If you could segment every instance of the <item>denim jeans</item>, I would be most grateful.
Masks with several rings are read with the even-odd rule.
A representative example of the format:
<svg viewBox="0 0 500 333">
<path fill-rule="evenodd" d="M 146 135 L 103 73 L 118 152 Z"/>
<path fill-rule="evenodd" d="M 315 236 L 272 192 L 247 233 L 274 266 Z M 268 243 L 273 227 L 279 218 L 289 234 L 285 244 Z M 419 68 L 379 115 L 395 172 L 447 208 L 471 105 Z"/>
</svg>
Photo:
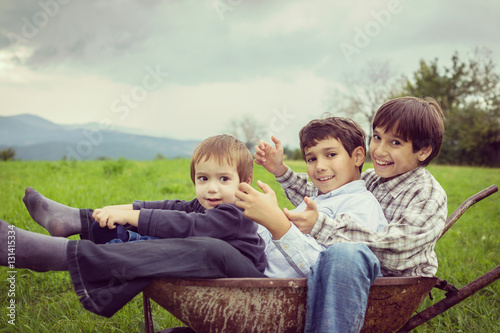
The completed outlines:
<svg viewBox="0 0 500 333">
<path fill-rule="evenodd" d="M 90 239 L 96 244 L 105 244 L 120 243 L 140 241 L 158 239 L 157 237 L 143 236 L 133 230 L 138 230 L 135 228 L 128 228 L 132 230 L 127 230 L 123 225 L 118 225 L 115 229 L 101 228 L 97 222 L 93 222 L 91 225 Z"/>
<path fill-rule="evenodd" d="M 308 287 L 306 325 L 305 332 L 359 332 L 363 326 L 370 287 L 377 276 L 381 276 L 380 269 L 380 262 L 367 246 L 361 243 L 336 243 L 321 253 L 317 262 L 311 269 L 307 283 Z"/>
</svg>

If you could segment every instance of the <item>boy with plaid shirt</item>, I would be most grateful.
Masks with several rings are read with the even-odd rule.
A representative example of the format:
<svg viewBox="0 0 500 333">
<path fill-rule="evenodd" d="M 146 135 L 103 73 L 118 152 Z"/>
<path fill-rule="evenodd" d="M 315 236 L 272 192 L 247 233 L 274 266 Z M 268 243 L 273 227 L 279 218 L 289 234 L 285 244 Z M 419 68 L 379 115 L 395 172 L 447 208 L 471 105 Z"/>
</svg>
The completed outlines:
<svg viewBox="0 0 500 333">
<path fill-rule="evenodd" d="M 320 243 L 328 247 L 319 257 L 308 276 L 308 295 L 306 325 L 306 332 L 356 332 L 362 329 L 370 286 L 381 273 L 385 276 L 433 276 L 437 270 L 437 258 L 434 247 L 444 228 L 447 215 L 446 194 L 440 185 L 425 168 L 439 153 L 444 133 L 444 118 L 442 110 L 435 100 L 410 97 L 402 97 L 390 101 L 381 106 L 374 117 L 372 138 L 368 149 L 375 168 L 361 174 L 368 190 L 372 192 L 379 201 L 389 224 L 385 229 L 379 232 L 370 231 L 356 223 L 347 215 L 334 220 L 313 210 L 308 212 L 288 214 L 289 219 L 304 233 L 309 233 Z M 277 180 L 282 185 L 288 198 L 293 202 L 313 193 L 313 189 L 307 185 L 307 177 L 302 174 L 296 174 L 288 168 L 284 174 L 275 174 Z M 276 149 L 265 143 L 256 148 L 256 163 L 269 169 L 279 161 L 281 145 L 276 139 Z"/>
</svg>

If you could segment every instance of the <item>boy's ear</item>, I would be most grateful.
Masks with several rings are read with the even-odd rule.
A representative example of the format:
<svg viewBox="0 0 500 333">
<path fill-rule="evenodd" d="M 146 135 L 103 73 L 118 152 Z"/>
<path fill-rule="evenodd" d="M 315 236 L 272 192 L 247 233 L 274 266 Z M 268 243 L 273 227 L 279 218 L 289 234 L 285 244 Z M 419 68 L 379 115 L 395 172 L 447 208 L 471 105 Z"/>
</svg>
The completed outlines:
<svg viewBox="0 0 500 333">
<path fill-rule="evenodd" d="M 354 158 L 355 164 L 357 167 L 361 166 L 364 162 L 366 154 L 364 148 L 360 146 L 359 146 L 353 150 L 352 155 Z"/>
<path fill-rule="evenodd" d="M 252 173 L 246 181 L 243 182 L 250 184 L 248 185 L 251 185 L 253 181 L 253 176 Z"/>
<path fill-rule="evenodd" d="M 430 145 L 422 148 L 417 152 L 418 156 L 418 160 L 421 162 L 425 161 L 429 156 L 432 152 L 432 148 Z"/>
</svg>

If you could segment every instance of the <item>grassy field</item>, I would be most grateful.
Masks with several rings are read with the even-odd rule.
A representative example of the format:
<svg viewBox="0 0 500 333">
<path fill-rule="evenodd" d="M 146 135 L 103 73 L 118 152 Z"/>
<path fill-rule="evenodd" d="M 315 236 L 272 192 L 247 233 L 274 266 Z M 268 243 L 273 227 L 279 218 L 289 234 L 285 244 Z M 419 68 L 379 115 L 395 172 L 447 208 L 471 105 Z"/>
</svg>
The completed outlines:
<svg viewBox="0 0 500 333">
<path fill-rule="evenodd" d="M 51 162 L 14 162 L 0 163 L 0 219 L 24 229 L 46 234 L 45 230 L 32 221 L 22 202 L 25 186 L 33 187 L 49 198 L 67 205 L 80 208 L 97 208 L 105 205 L 130 203 L 134 200 L 192 199 L 195 195 L 194 188 L 189 177 L 189 161 L 181 159 L 144 162 L 125 161 Z M 69 275 L 65 272 L 40 273 L 19 269 L 16 276 L 14 297 L 8 296 L 10 285 L 7 281 L 7 268 L 0 267 L 0 332 L 143 332 L 142 299 L 140 295 L 110 319 L 103 318 L 84 310 L 74 292 Z M 459 288 L 500 264 L 500 194 L 497 193 L 472 207 L 438 243 L 436 249 L 440 263 L 437 275 Z M 498 281 L 415 330 L 415 332 L 500 332 L 500 281 Z M 430 170 L 448 193 L 449 214 L 465 199 L 492 184 L 500 185 L 500 169 L 492 169 L 438 166 L 429 166 Z M 277 192 L 281 207 L 291 207 L 274 180 L 261 167 L 256 167 L 254 179 L 259 179 L 270 184 Z M 162 329 L 182 324 L 154 303 L 153 310 L 156 321 Z M 13 297 L 16 303 L 15 326 L 8 324 L 8 303 Z M 445 293 L 435 289 L 433 293 L 434 301 L 426 300 L 421 309 L 442 299 Z M 304 171 L 303 162 L 290 162 L 295 171 Z"/>
</svg>

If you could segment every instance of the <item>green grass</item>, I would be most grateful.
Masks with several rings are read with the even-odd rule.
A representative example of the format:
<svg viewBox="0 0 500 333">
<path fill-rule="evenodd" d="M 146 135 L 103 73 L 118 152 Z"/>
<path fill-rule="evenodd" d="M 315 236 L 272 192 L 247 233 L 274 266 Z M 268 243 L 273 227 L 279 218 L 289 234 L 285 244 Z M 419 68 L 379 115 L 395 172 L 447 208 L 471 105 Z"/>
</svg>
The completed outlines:
<svg viewBox="0 0 500 333">
<path fill-rule="evenodd" d="M 22 202 L 25 186 L 33 187 L 49 198 L 67 205 L 80 208 L 97 208 L 105 205 L 129 203 L 136 199 L 146 200 L 183 199 L 190 200 L 196 195 L 189 174 L 189 161 L 185 159 L 142 162 L 129 161 L 41 162 L 14 162 L 0 163 L 0 218 L 23 229 L 46 234 L 45 230 L 32 221 Z M 0 267 L 0 332 L 143 332 L 142 297 L 138 296 L 110 319 L 103 318 L 84 310 L 74 292 L 69 276 L 66 272 L 56 272 L 40 273 L 19 269 L 16 278 L 16 326 L 9 325 L 7 315 L 8 297 L 7 268 Z M 437 275 L 459 288 L 500 264 L 500 194 L 497 193 L 472 207 L 438 243 L 436 247 L 440 263 Z M 433 319 L 414 331 L 419 332 L 500 332 L 498 323 L 500 319 L 500 285 L 498 281 Z M 431 165 L 429 169 L 441 183 L 448 194 L 449 214 L 465 199 L 492 184 L 500 185 L 500 169 L 492 169 L 438 166 Z M 273 178 L 264 169 L 256 166 L 254 178 L 268 183 L 277 192 L 280 206 L 292 208 Z M 161 329 L 182 324 L 153 302 L 153 311 L 156 321 Z M 419 311 L 444 297 L 444 292 L 433 290 L 434 301 L 426 300 Z M 289 162 L 290 166 L 297 171 L 306 171 L 303 162 Z"/>
</svg>

